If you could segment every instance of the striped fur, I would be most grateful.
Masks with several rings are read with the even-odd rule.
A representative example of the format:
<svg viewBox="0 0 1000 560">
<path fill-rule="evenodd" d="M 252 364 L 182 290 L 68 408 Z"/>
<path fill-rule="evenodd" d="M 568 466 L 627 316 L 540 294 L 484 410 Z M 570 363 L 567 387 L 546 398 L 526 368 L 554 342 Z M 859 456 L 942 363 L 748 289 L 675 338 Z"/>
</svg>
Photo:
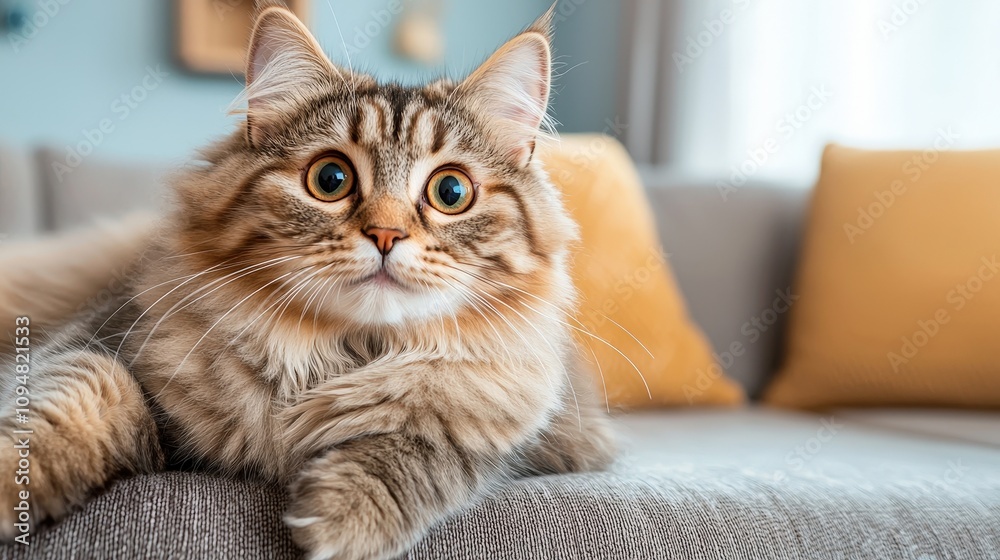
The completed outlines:
<svg viewBox="0 0 1000 560">
<path fill-rule="evenodd" d="M 385 84 L 330 64 L 300 23 L 282 8 L 268 8 L 260 16 L 251 49 L 246 124 L 175 180 L 176 205 L 135 261 L 128 261 L 129 289 L 100 310 L 67 324 L 37 353 L 32 388 L 38 447 L 30 491 L 36 514 L 57 518 L 113 477 L 181 464 L 288 484 L 293 498 L 287 520 L 298 543 L 314 558 L 390 558 L 406 550 L 434 524 L 513 476 L 600 469 L 612 458 L 611 433 L 576 362 L 570 314 L 575 296 L 566 265 L 578 232 L 533 154 L 547 99 L 550 68 L 547 18 L 512 40 L 463 83 L 440 81 L 419 89 Z M 303 185 L 304 171 L 317 155 L 334 150 L 350 158 L 360 179 L 357 193 L 332 204 L 313 199 Z M 444 165 L 464 168 L 476 183 L 476 203 L 462 215 L 446 215 L 431 208 L 423 195 L 429 175 Z M 373 226 L 403 230 L 408 235 L 385 258 L 363 231 Z M 18 490 L 6 476 L 0 483 L 0 532 L 13 536 L 12 505 Z M 17 458 L 7 446 L 0 447 L 0 469 L 11 469 Z M 398 281 L 393 286 L 369 278 L 383 269 Z M 11 410 L 4 410 L 0 422 L 12 422 Z M 5 387 L 3 407 L 14 401 Z"/>
</svg>

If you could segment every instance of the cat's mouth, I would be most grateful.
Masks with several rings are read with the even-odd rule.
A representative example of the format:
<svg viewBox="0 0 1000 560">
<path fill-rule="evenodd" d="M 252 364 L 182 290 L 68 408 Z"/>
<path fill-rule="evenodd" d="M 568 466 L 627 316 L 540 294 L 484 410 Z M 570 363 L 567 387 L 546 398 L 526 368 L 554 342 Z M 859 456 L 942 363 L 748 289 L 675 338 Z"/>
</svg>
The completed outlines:
<svg viewBox="0 0 1000 560">
<path fill-rule="evenodd" d="M 353 282 L 354 286 L 369 285 L 381 288 L 394 289 L 405 291 L 412 291 L 409 287 L 399 280 L 386 268 L 382 267 L 376 272 L 361 278 Z"/>
</svg>

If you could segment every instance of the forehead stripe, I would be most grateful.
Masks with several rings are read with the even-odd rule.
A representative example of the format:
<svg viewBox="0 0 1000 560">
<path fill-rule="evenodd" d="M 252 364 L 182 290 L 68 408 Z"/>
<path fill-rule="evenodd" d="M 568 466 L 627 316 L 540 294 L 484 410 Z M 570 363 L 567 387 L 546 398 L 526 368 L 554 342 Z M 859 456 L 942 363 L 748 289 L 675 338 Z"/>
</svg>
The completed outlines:
<svg viewBox="0 0 1000 560">
<path fill-rule="evenodd" d="M 446 142 L 447 128 L 444 119 L 439 115 L 435 117 L 434 128 L 434 137 L 430 151 L 432 154 L 436 154 L 442 150 Z"/>
</svg>

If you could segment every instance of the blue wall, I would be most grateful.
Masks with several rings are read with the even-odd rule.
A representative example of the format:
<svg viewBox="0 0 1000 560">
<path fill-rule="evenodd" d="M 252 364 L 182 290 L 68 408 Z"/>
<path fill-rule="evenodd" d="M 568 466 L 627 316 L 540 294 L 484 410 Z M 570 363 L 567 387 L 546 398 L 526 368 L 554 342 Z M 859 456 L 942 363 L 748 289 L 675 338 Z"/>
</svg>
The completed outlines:
<svg viewBox="0 0 1000 560">
<path fill-rule="evenodd" d="M 9 35 L 0 35 L 0 140 L 17 144 L 51 144 L 61 149 L 85 139 L 84 130 L 98 130 L 103 119 L 111 132 L 97 143 L 93 156 L 103 159 L 163 160 L 184 161 L 194 149 L 230 130 L 236 117 L 226 116 L 227 107 L 240 91 L 241 83 L 233 77 L 207 77 L 186 73 L 173 62 L 173 2 L 162 0 L 48 0 L 45 4 L 59 5 L 59 11 L 25 43 L 11 45 Z M 346 64 L 343 45 L 330 4 L 334 9 L 356 67 L 375 72 L 383 78 L 412 82 L 445 72 L 456 77 L 474 66 L 503 41 L 520 30 L 548 7 L 547 0 L 446 1 L 445 30 L 447 45 L 445 68 L 430 69 L 400 60 L 391 53 L 392 29 L 383 30 L 366 47 L 358 34 L 375 18 L 374 11 L 385 9 L 390 0 L 313 0 L 311 27 L 334 60 Z M 567 66 L 586 62 L 559 80 L 565 85 L 556 100 L 557 118 L 571 130 L 600 130 L 614 109 L 614 81 L 603 74 L 614 68 L 613 37 L 601 36 L 595 41 L 590 26 L 609 27 L 608 12 L 613 16 L 618 3 L 595 0 L 561 0 L 566 13 L 557 36 L 557 49 Z M 144 100 L 129 106 L 119 98 L 144 82 L 148 67 L 168 74 L 150 90 Z M 20 0 L 30 15 L 41 9 L 38 0 Z"/>
<path fill-rule="evenodd" d="M 560 0 L 557 6 L 555 52 L 557 65 L 553 109 L 565 132 L 580 132 L 595 131 L 616 135 L 622 124 L 617 116 L 618 108 L 616 102 L 619 90 L 620 62 L 619 37 L 623 26 L 620 0 Z"/>
</svg>

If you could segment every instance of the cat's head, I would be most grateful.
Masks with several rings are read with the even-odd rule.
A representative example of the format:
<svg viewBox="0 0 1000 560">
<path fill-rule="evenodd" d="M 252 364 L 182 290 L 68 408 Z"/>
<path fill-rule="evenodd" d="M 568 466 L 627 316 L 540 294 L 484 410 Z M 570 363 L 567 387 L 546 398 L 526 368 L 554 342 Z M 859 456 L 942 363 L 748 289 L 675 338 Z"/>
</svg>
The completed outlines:
<svg viewBox="0 0 1000 560">
<path fill-rule="evenodd" d="M 369 325 L 412 324 L 465 313 L 512 315 L 509 310 L 572 298 L 566 270 L 567 251 L 578 233 L 536 157 L 535 147 L 545 123 L 551 76 L 550 17 L 546 16 L 504 45 L 467 78 L 457 83 L 442 80 L 420 88 L 379 83 L 373 78 L 331 63 L 304 25 L 284 8 L 268 8 L 258 16 L 248 57 L 245 124 L 240 133 L 206 152 L 206 163 L 180 183 L 179 194 L 184 242 L 191 246 L 211 240 L 212 250 L 201 252 L 201 265 L 230 273 L 237 264 L 255 266 L 235 284 L 294 303 L 291 308 Z"/>
</svg>

